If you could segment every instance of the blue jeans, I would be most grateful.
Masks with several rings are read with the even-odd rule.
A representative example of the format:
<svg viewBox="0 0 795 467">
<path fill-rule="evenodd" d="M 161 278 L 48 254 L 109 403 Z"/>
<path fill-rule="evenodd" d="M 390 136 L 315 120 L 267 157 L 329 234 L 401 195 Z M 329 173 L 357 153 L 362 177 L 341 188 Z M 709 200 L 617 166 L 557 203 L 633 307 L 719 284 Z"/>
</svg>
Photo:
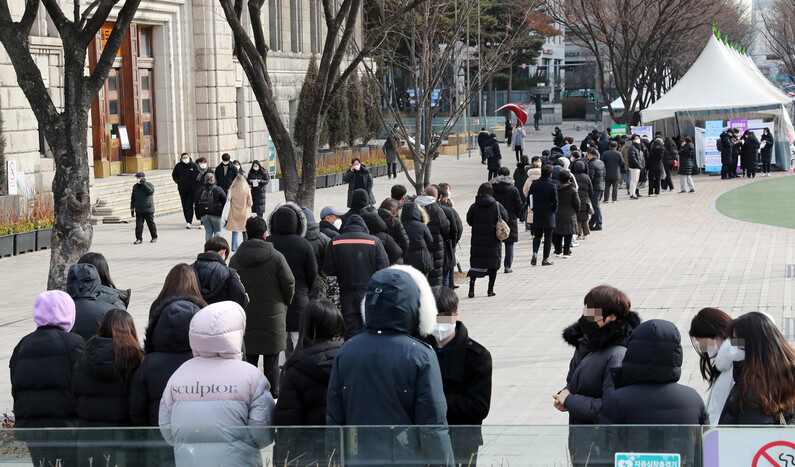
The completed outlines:
<svg viewBox="0 0 795 467">
<path fill-rule="evenodd" d="M 205 229 L 205 241 L 209 240 L 212 236 L 221 236 L 221 217 L 219 216 L 204 215 L 201 219 L 202 224 Z"/>
<path fill-rule="evenodd" d="M 239 232 L 232 232 L 232 237 L 231 248 L 232 252 L 236 251 L 239 245 L 238 240 L 238 238 Z"/>
<path fill-rule="evenodd" d="M 511 269 L 514 256 L 514 243 L 508 243 L 504 243 L 505 247 L 505 252 L 504 267 Z"/>
</svg>

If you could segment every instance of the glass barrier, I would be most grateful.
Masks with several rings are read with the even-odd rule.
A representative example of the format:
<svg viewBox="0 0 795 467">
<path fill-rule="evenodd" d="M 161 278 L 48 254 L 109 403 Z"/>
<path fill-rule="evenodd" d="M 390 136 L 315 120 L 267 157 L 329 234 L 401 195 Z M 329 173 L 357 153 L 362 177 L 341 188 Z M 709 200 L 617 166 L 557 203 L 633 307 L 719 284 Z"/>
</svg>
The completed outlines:
<svg viewBox="0 0 795 467">
<path fill-rule="evenodd" d="M 537 466 L 698 467 L 769 465 L 795 466 L 795 431 L 780 427 L 735 427 L 712 430 L 699 426 L 563 426 L 389 426 L 242 428 L 175 428 L 164 430 L 149 428 L 18 429 L 0 430 L 0 465 L 31 465 L 47 467 L 182 466 L 364 466 L 389 465 L 412 466 Z"/>
</svg>

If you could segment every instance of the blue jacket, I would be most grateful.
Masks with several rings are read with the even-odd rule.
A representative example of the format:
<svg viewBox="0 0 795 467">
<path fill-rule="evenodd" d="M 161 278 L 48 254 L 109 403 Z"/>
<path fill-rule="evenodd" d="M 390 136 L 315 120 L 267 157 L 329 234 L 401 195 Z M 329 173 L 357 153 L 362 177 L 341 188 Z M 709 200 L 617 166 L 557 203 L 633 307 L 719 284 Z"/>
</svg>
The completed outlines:
<svg viewBox="0 0 795 467">
<path fill-rule="evenodd" d="M 329 383 L 327 425 L 390 425 L 368 428 L 359 428 L 357 434 L 358 443 L 354 456 L 357 460 L 376 459 L 392 456 L 391 461 L 402 464 L 420 461 L 424 464 L 451 464 L 453 457 L 446 421 L 447 407 L 438 360 L 430 346 L 419 339 L 421 335 L 429 334 L 435 323 L 436 309 L 431 289 L 422 273 L 409 266 L 394 266 L 376 272 L 368 284 L 365 300 L 365 331 L 346 342 L 335 357 Z M 414 427 L 410 425 L 434 425 L 426 428 Z"/>
</svg>

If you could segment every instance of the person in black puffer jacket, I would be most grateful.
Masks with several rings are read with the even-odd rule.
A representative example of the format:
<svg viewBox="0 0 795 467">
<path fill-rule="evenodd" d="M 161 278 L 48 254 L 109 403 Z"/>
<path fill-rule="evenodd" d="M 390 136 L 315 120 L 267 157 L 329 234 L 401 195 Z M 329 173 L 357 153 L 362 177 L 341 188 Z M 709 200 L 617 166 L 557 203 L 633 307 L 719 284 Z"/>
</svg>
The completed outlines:
<svg viewBox="0 0 795 467">
<path fill-rule="evenodd" d="M 694 466 L 699 455 L 694 450 L 702 435 L 701 428 L 686 425 L 708 425 L 709 419 L 703 400 L 697 391 L 690 387 L 679 384 L 683 356 L 679 331 L 673 323 L 663 320 L 650 320 L 639 325 L 630 336 L 622 365 L 611 370 L 615 391 L 603 397 L 601 408 L 597 421 L 597 425 L 632 425 L 624 427 L 602 427 L 607 437 L 606 449 L 601 451 L 602 456 L 612 461 L 616 452 L 672 452 L 680 454 L 686 465 Z M 644 430 L 636 425 L 673 425 L 661 430 Z"/>
<path fill-rule="evenodd" d="M 221 217 L 223 212 L 226 201 L 226 195 L 223 189 L 216 185 L 215 175 L 211 173 L 205 175 L 204 181 L 204 185 L 199 191 L 196 202 L 197 208 L 197 217 L 199 217 L 205 229 L 205 241 L 209 240 L 212 236 L 221 236 L 222 221 Z"/>
<path fill-rule="evenodd" d="M 351 215 L 359 214 L 364 208 L 371 205 L 369 193 L 364 189 L 357 189 L 352 192 L 349 210 L 341 217 L 343 229 Z"/>
<path fill-rule="evenodd" d="M 295 292 L 287 311 L 286 328 L 289 337 L 292 341 L 292 350 L 297 344 L 300 317 L 303 310 L 309 302 L 309 290 L 313 287 L 318 274 L 317 263 L 311 244 L 304 237 L 307 227 L 307 220 L 302 210 L 296 203 L 286 202 L 277 206 L 267 219 L 267 223 L 270 227 L 270 233 L 265 240 L 273 244 L 276 250 L 284 256 L 295 278 Z"/>
<path fill-rule="evenodd" d="M 342 345 L 340 338 L 345 332 L 345 324 L 339 311 L 329 300 L 312 301 L 306 308 L 301 319 L 301 328 L 298 346 L 285 363 L 279 396 L 273 416 L 273 424 L 281 426 L 321 426 L 326 424 L 326 394 L 334 358 Z M 276 443 L 279 451 L 283 452 L 289 438 L 277 438 Z M 302 442 L 301 450 L 291 449 L 293 457 L 307 448 Z M 322 437 L 317 446 L 322 450 L 324 443 Z M 310 459 L 302 458 L 302 464 Z"/>
<path fill-rule="evenodd" d="M 78 427 L 75 399 L 71 390 L 72 368 L 79 358 L 84 342 L 80 336 L 69 332 L 75 320 L 75 305 L 69 294 L 59 291 L 47 291 L 39 294 L 33 308 L 33 317 L 38 329 L 21 339 L 13 351 L 10 361 L 10 377 L 15 423 L 16 428 L 41 428 Z M 56 459 L 61 459 L 64 465 L 76 464 L 73 450 L 62 447 L 38 447 L 31 442 L 28 447 L 34 465 L 56 465 Z M 37 441 L 42 444 L 59 442 L 57 433 L 52 437 L 45 433 L 31 432 L 25 436 L 19 431 L 16 438 L 21 441 Z"/>
<path fill-rule="evenodd" d="M 375 207 L 369 206 L 363 209 L 359 214 L 366 224 L 370 234 L 380 239 L 388 256 L 390 265 L 396 264 L 400 263 L 403 255 L 403 250 L 397 244 L 393 238 L 388 234 L 386 225 L 379 215 Z"/>
<path fill-rule="evenodd" d="M 322 232 L 319 225 L 316 221 L 313 213 L 308 207 L 301 207 L 307 221 L 307 230 L 304 237 L 311 245 L 318 267 L 318 274 L 314 284 L 309 293 L 309 299 L 318 299 L 329 298 L 328 278 L 323 271 L 323 261 L 327 247 L 331 241 L 329 237 Z"/>
<path fill-rule="evenodd" d="M 581 240 L 591 233 L 588 223 L 591 197 L 593 196 L 593 186 L 590 178 L 587 172 L 587 165 L 584 160 L 578 159 L 572 165 L 572 173 L 578 189 L 578 194 L 580 202 L 580 207 L 577 216 L 577 234 Z"/>
<path fill-rule="evenodd" d="M 161 303 L 154 312 L 153 317 L 146 329 L 144 343 L 146 357 L 134 374 L 130 389 L 129 401 L 131 422 L 137 426 L 158 427 L 159 408 L 162 395 L 168 381 L 175 371 L 184 363 L 193 357 L 188 336 L 190 322 L 194 315 L 206 305 L 198 299 L 193 297 L 169 297 Z M 159 437 L 148 441 L 146 449 L 146 465 L 157 466 L 174 465 L 174 449 Z"/>
<path fill-rule="evenodd" d="M 504 219 L 508 219 L 508 214 L 504 207 L 493 198 L 493 186 L 487 182 L 480 185 L 475 201 L 470 207 L 467 213 L 467 224 L 472 227 L 470 254 L 470 269 L 467 275 L 470 277 L 469 298 L 474 298 L 475 279 L 489 276 L 488 297 L 495 296 L 494 289 L 497 271 L 500 267 L 501 259 L 501 242 L 496 236 L 496 224 L 500 215 Z"/>
<path fill-rule="evenodd" d="M 594 425 L 601 410 L 603 398 L 608 396 L 615 390 L 610 369 L 621 365 L 626 350 L 627 342 L 633 331 L 640 323 L 640 317 L 630 310 L 631 303 L 627 295 L 614 287 L 603 285 L 591 289 L 584 299 L 585 311 L 579 321 L 563 330 L 563 340 L 576 349 L 569 365 L 566 387 L 555 396 L 555 407 L 561 411 L 568 411 L 570 425 Z M 592 444 L 599 433 L 581 427 L 569 429 L 569 450 L 574 465 L 584 465 L 589 456 L 593 457 Z"/>
<path fill-rule="evenodd" d="M 191 267 L 195 272 L 199 288 L 203 299 L 209 304 L 230 300 L 239 304 L 244 308 L 248 305 L 249 301 L 246 291 L 238 275 L 235 270 L 227 266 L 225 261 L 229 253 L 229 245 L 224 237 L 213 237 L 204 244 L 204 253 L 200 253 Z"/>
<path fill-rule="evenodd" d="M 106 258 L 101 253 L 89 252 L 80 257 L 77 264 L 92 264 L 98 272 L 101 284 L 98 300 L 109 303 L 119 309 L 128 309 L 131 294 L 131 289 L 123 290 L 117 289 L 109 273 L 109 267 Z"/>
<path fill-rule="evenodd" d="M 647 163 L 648 173 L 648 196 L 660 196 L 661 178 L 664 173 L 663 160 L 665 150 L 664 141 L 660 138 L 655 138 L 651 144 L 649 151 L 649 155 Z"/>
<path fill-rule="evenodd" d="M 428 221 L 428 216 L 424 209 L 417 204 L 412 202 L 408 202 L 403 205 L 401 216 L 402 223 L 405 229 L 409 242 L 409 248 L 404 253 L 404 264 L 412 266 L 426 276 L 433 268 L 433 260 L 428 247 L 433 243 L 433 238 L 427 225 Z"/>
<path fill-rule="evenodd" d="M 491 134 L 488 142 L 483 150 L 487 160 L 488 178 L 491 179 L 497 176 L 497 172 L 501 166 L 501 155 L 498 142 L 495 135 Z"/>
<path fill-rule="evenodd" d="M 692 140 L 689 136 L 684 138 L 679 153 L 679 161 L 680 193 L 686 193 L 686 187 L 689 187 L 691 193 L 695 192 L 694 185 L 691 175 L 693 174 L 695 163 L 695 150 L 692 143 Z"/>
<path fill-rule="evenodd" d="M 247 180 L 251 188 L 251 193 L 253 204 L 251 209 L 253 213 L 260 217 L 263 217 L 266 205 L 266 186 L 270 180 L 270 176 L 268 170 L 261 165 L 256 159 L 252 164 L 252 167 L 247 176 Z"/>
<path fill-rule="evenodd" d="M 75 322 L 71 332 L 75 333 L 87 340 L 96 334 L 99 325 L 106 313 L 116 307 L 109 303 L 98 300 L 101 285 L 98 272 L 92 264 L 76 264 L 70 267 L 67 277 L 66 291 L 74 301 L 76 310 Z"/>
<path fill-rule="evenodd" d="M 559 175 L 559 179 L 560 183 L 557 187 L 558 201 L 558 208 L 555 214 L 555 225 L 552 240 L 554 247 L 554 253 L 559 257 L 568 258 L 571 254 L 571 246 L 572 238 L 578 232 L 577 218 L 580 208 L 580 202 L 578 189 L 572 181 L 572 176 L 566 171 L 562 171 Z"/>
<path fill-rule="evenodd" d="M 455 250 L 463 234 L 463 224 L 461 219 L 457 212 L 452 206 L 449 196 L 449 192 L 440 185 L 435 185 L 439 193 L 438 202 L 450 224 L 450 231 L 448 236 L 445 241 L 444 250 L 443 277 L 443 285 L 453 289 L 457 288 L 454 282 L 454 271 L 457 261 Z"/>
<path fill-rule="evenodd" d="M 514 185 L 514 180 L 509 176 L 511 171 L 506 167 L 501 167 L 498 172 L 498 176 L 490 181 L 494 191 L 494 199 L 504 207 L 508 214 L 508 218 L 504 219 L 510 228 L 510 236 L 503 242 L 505 246 L 504 271 L 506 274 L 512 272 L 512 266 L 514 254 L 514 245 L 518 240 L 518 218 L 521 212 L 522 204 L 521 195 L 518 190 Z"/>
<path fill-rule="evenodd" d="M 372 193 L 373 183 L 373 178 L 367 167 L 361 163 L 360 158 L 353 158 L 350 167 L 343 175 L 343 183 L 348 184 L 348 190 L 347 207 L 353 207 L 353 194 L 356 189 L 364 189 L 368 195 L 368 205 L 375 204 L 375 199 Z"/>
<path fill-rule="evenodd" d="M 349 339 L 362 331 L 362 322 L 361 303 L 371 276 L 378 270 L 388 267 L 389 261 L 381 241 L 377 237 L 370 235 L 366 225 L 359 215 L 353 215 L 344 228 L 343 234 L 333 239 L 327 251 L 324 260 L 324 272 L 329 275 L 337 277 L 340 289 L 341 311 L 344 317 L 346 330 L 345 338 Z"/>
<path fill-rule="evenodd" d="M 672 176 L 675 164 L 678 164 L 678 153 L 675 142 L 672 138 L 668 137 L 665 140 L 665 150 L 663 156 L 663 166 L 665 173 L 665 177 L 662 181 L 662 190 L 666 190 L 673 191 L 674 189 L 673 177 Z"/>
<path fill-rule="evenodd" d="M 433 186 L 428 186 L 425 190 L 423 196 L 419 196 L 414 200 L 417 204 L 425 209 L 429 218 L 428 226 L 433 238 L 433 242 L 428 247 L 433 259 L 433 267 L 428 276 L 428 281 L 432 288 L 440 287 L 443 282 L 442 278 L 444 267 L 445 241 L 450 238 L 450 223 L 447 217 L 438 202 L 438 190 Z"/>
<path fill-rule="evenodd" d="M 387 227 L 387 231 L 401 249 L 404 255 L 408 251 L 409 245 L 409 240 L 405 229 L 400 219 L 399 214 L 400 207 L 398 201 L 390 197 L 385 199 L 381 204 L 378 210 L 379 215 Z"/>
</svg>

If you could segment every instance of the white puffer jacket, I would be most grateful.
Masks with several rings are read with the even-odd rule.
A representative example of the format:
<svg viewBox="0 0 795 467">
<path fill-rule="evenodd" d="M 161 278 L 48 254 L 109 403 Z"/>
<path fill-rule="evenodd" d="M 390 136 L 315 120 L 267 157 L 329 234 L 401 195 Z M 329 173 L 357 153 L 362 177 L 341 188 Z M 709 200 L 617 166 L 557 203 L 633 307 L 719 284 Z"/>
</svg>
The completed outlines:
<svg viewBox="0 0 795 467">
<path fill-rule="evenodd" d="M 189 333 L 190 344 L 195 357 L 182 365 L 171 377 L 164 391 L 159 410 L 159 424 L 165 440 L 174 446 L 177 466 L 261 466 L 263 462 L 260 450 L 270 444 L 272 437 L 271 429 L 249 429 L 240 427 L 270 427 L 275 404 L 271 395 L 269 382 L 256 367 L 243 361 L 241 351 L 246 320 L 244 310 L 235 302 L 225 301 L 210 305 L 199 311 L 191 321 Z"/>
<path fill-rule="evenodd" d="M 717 426 L 725 404 L 732 389 L 734 384 L 733 373 L 733 364 L 735 360 L 739 361 L 744 359 L 744 355 L 733 354 L 731 343 L 727 338 L 722 344 L 714 360 L 715 366 L 720 372 L 720 374 L 711 388 L 706 407 L 709 417 L 710 426 Z"/>
</svg>

